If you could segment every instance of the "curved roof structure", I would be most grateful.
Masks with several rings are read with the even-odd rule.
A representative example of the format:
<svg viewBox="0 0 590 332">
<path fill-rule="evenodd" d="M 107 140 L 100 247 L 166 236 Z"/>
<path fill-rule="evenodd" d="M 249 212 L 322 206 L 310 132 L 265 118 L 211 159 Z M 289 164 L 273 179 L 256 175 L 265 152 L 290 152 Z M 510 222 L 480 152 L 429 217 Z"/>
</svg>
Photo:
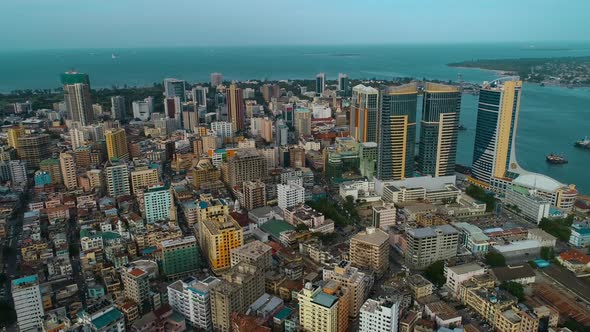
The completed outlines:
<svg viewBox="0 0 590 332">
<path fill-rule="evenodd" d="M 534 173 L 526 173 L 518 176 L 512 183 L 525 187 L 539 190 L 547 192 L 553 192 L 561 188 L 567 187 L 565 185 L 552 178 L 542 174 Z"/>
</svg>

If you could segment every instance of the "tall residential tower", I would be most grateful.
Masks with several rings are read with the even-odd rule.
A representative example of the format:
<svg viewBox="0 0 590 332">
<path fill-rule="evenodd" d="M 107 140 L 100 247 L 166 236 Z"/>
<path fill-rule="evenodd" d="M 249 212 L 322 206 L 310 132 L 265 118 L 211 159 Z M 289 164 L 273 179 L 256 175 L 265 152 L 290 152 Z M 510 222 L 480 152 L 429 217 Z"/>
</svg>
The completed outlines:
<svg viewBox="0 0 590 332">
<path fill-rule="evenodd" d="M 377 120 L 379 105 L 379 92 L 377 89 L 359 84 L 352 88 L 352 93 L 350 123 L 350 135 L 354 137 L 358 142 L 377 142 L 377 135 L 378 129 L 377 124 Z"/>
</svg>

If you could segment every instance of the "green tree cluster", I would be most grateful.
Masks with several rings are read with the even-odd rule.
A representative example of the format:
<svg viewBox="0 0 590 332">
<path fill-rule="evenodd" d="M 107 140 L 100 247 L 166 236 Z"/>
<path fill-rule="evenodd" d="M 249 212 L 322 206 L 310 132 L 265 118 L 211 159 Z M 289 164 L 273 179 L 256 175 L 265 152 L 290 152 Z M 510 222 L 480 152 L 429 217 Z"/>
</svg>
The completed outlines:
<svg viewBox="0 0 590 332">
<path fill-rule="evenodd" d="M 446 279 L 444 275 L 444 261 L 441 260 L 431 264 L 425 269 L 424 274 L 425 278 L 427 279 L 435 285 L 439 287 L 440 287 L 444 285 L 446 281 Z"/>
<path fill-rule="evenodd" d="M 506 265 L 506 261 L 504 256 L 501 254 L 497 252 L 493 251 L 489 251 L 485 256 L 485 260 L 486 264 L 491 266 L 492 267 L 501 267 Z"/>
<path fill-rule="evenodd" d="M 494 196 L 494 195 L 486 193 L 484 189 L 480 187 L 474 185 L 470 185 L 466 190 L 466 194 L 475 199 L 482 202 L 486 203 L 486 212 L 489 212 L 493 211 L 496 205 L 496 200 Z"/>
<path fill-rule="evenodd" d="M 569 241 L 571 233 L 571 226 L 573 222 L 573 214 L 563 218 L 550 219 L 546 218 L 541 219 L 538 227 L 542 229 L 546 232 L 554 236 L 558 239 L 565 242 Z"/>
<path fill-rule="evenodd" d="M 332 219 L 337 227 L 344 227 L 350 224 L 350 222 L 337 208 L 335 204 L 331 204 L 328 200 L 324 198 L 316 202 L 309 202 L 308 204 L 314 209 L 324 214 L 325 218 Z"/>
<path fill-rule="evenodd" d="M 553 259 L 555 257 L 555 253 L 553 248 L 551 247 L 542 247 L 540 252 L 541 258 L 548 261 Z"/>
<path fill-rule="evenodd" d="M 507 291 L 518 299 L 519 302 L 524 300 L 524 289 L 523 285 L 517 282 L 511 281 L 507 281 L 509 282 L 504 282 L 500 285 L 500 289 L 506 290 Z"/>
</svg>

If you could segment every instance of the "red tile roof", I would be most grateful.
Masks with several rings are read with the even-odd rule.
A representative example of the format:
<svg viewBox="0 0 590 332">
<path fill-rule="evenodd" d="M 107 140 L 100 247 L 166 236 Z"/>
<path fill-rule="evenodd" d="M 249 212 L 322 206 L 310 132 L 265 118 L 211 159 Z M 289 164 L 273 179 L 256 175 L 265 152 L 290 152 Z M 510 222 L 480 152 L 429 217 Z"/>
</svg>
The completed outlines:
<svg viewBox="0 0 590 332">
<path fill-rule="evenodd" d="M 586 264 L 590 263 L 590 256 L 580 251 L 572 249 L 564 252 L 559 255 L 562 260 L 569 261 L 575 260 L 581 262 L 582 264 Z"/>
</svg>

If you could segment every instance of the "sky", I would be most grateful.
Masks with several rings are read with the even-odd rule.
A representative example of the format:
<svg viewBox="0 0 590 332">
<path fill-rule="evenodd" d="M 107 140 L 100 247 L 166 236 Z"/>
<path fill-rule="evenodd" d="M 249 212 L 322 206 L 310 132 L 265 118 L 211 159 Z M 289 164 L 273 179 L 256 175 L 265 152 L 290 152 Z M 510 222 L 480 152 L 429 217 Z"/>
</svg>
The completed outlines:
<svg viewBox="0 0 590 332">
<path fill-rule="evenodd" d="M 588 19 L 590 0 L 225 0 L 221 1 L 209 0 L 0 0 L 0 49 L 94 48 L 131 47 L 263 45 L 387 44 L 406 43 L 468 43 L 546 41 L 590 41 L 590 23 Z"/>
</svg>

